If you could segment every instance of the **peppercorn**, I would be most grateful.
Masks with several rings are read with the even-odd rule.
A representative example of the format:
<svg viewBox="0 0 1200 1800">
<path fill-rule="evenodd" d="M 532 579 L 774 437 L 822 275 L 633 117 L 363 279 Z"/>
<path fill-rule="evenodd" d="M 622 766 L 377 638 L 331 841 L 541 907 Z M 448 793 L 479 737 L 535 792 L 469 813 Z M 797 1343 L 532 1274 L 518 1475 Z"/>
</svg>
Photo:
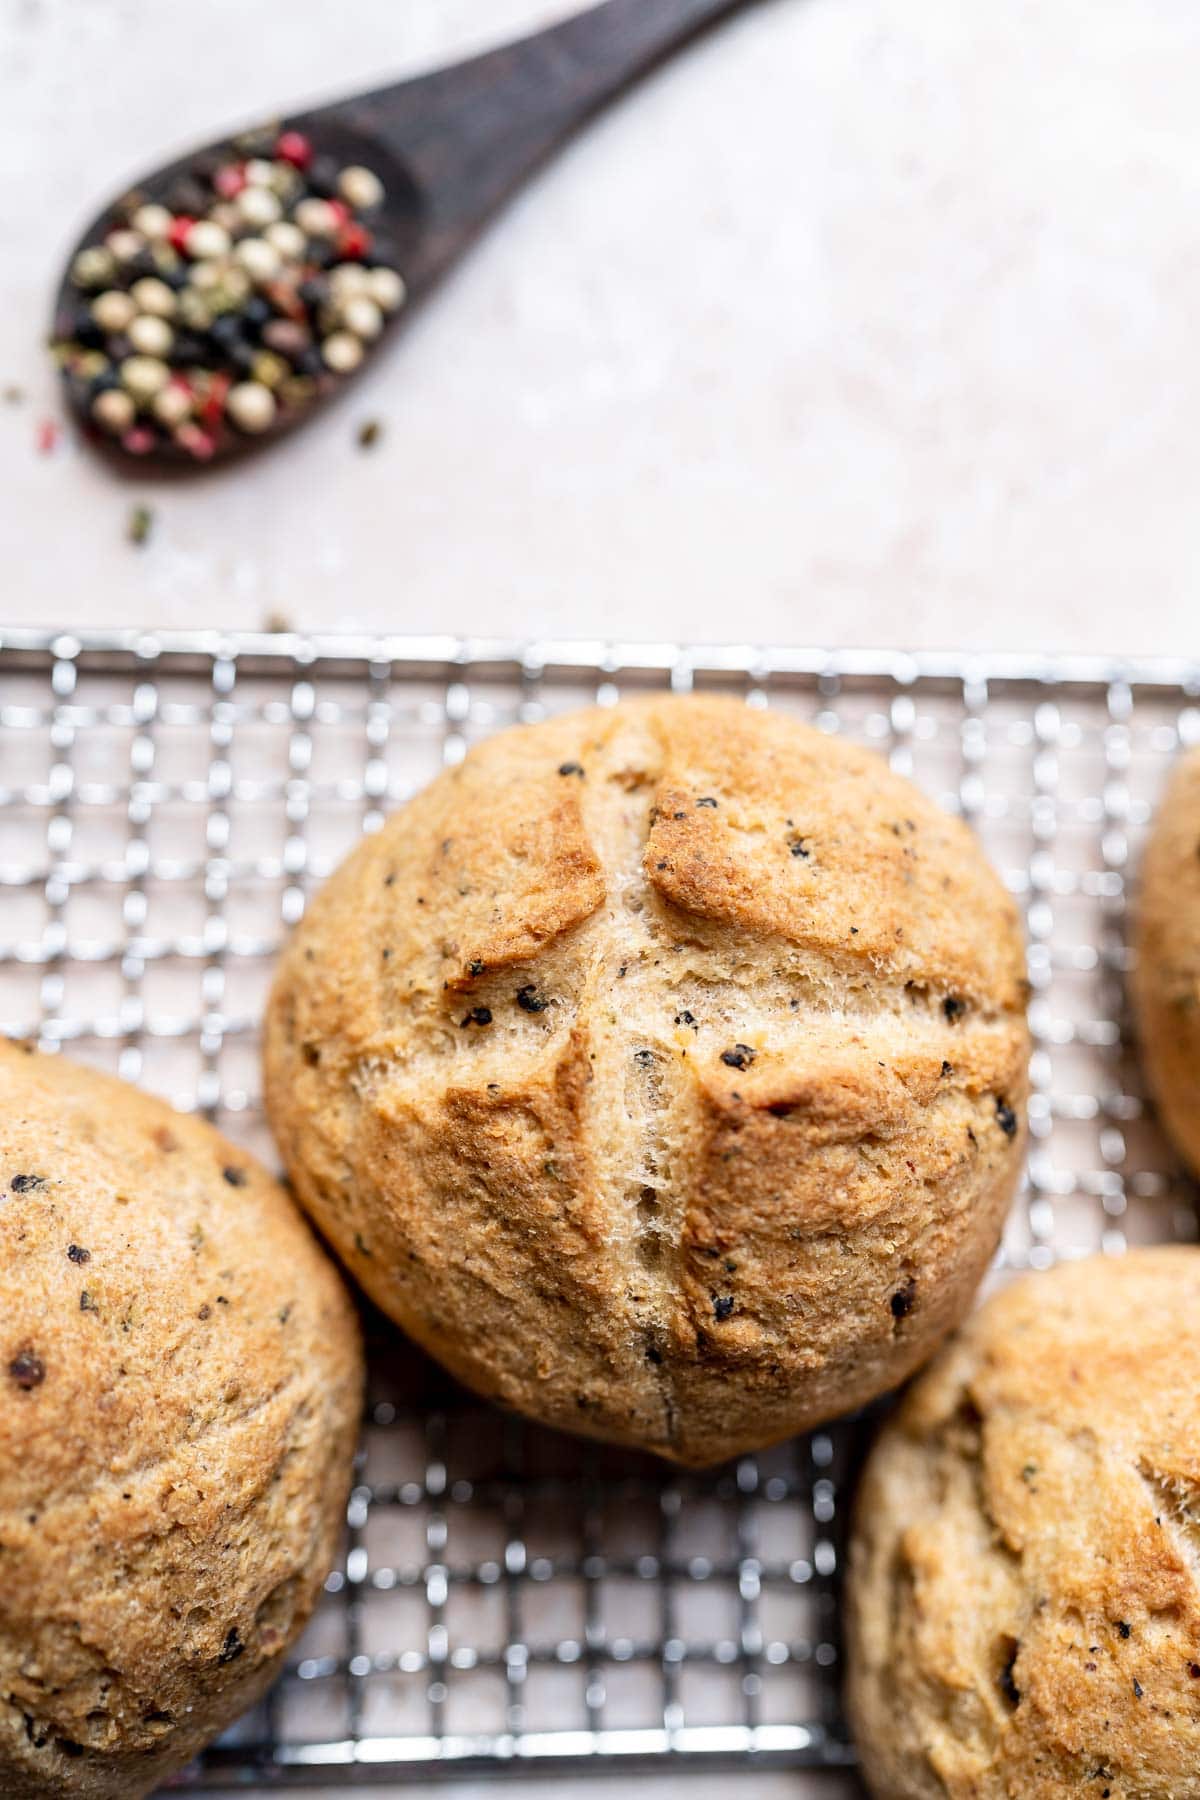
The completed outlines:
<svg viewBox="0 0 1200 1800">
<path fill-rule="evenodd" d="M 187 384 L 174 379 L 154 397 L 151 408 L 156 419 L 165 426 L 172 429 L 180 424 L 190 416 L 193 410 L 193 397 Z"/>
<path fill-rule="evenodd" d="M 106 246 L 118 264 L 129 264 L 143 249 L 145 240 L 140 232 L 128 229 L 119 229 L 110 233 L 106 240 Z"/>
<path fill-rule="evenodd" d="M 213 320 L 210 330 L 211 339 L 223 350 L 227 351 L 242 340 L 243 333 L 240 319 L 231 314 L 224 314 Z"/>
<path fill-rule="evenodd" d="M 190 258 L 196 261 L 227 256 L 231 248 L 230 234 L 222 227 L 210 220 L 201 219 L 192 224 L 181 247 Z"/>
<path fill-rule="evenodd" d="M 98 321 L 87 311 L 81 311 L 70 326 L 68 335 L 76 344 L 89 349 L 102 349 L 107 340 L 107 334 Z"/>
<path fill-rule="evenodd" d="M 295 224 L 308 236 L 318 238 L 333 238 L 339 227 L 338 216 L 329 200 L 312 197 L 299 202 L 294 211 Z"/>
<path fill-rule="evenodd" d="M 116 273 L 116 260 L 109 249 L 101 245 L 95 245 L 84 248 L 76 255 L 71 266 L 71 277 L 76 286 L 86 289 L 100 289 L 110 284 Z"/>
<path fill-rule="evenodd" d="M 299 131 L 288 130 L 281 133 L 274 146 L 274 155 L 280 160 L 289 164 L 302 171 L 308 168 L 313 159 L 313 150 L 309 139 Z M 310 177 L 310 186 L 314 184 Z"/>
<path fill-rule="evenodd" d="M 128 331 L 129 343 L 138 354 L 157 358 L 166 358 L 172 346 L 174 335 L 167 321 L 152 314 L 142 314 L 133 320 Z"/>
<path fill-rule="evenodd" d="M 38 1387 L 44 1382 L 46 1372 L 43 1360 L 31 1350 L 22 1350 L 9 1362 L 9 1375 L 20 1390 L 28 1392 Z"/>
<path fill-rule="evenodd" d="M 140 251 L 128 261 L 124 272 L 127 279 L 156 278 L 159 273 L 159 265 L 157 248 L 152 249 L 148 247 Z"/>
<path fill-rule="evenodd" d="M 403 306 L 406 296 L 405 284 L 397 272 L 389 267 L 379 267 L 367 272 L 367 293 L 386 314 L 397 311 Z"/>
<path fill-rule="evenodd" d="M 383 327 L 383 315 L 375 302 L 365 296 L 356 296 L 340 308 L 343 324 L 358 338 L 365 341 L 372 341 L 378 337 Z"/>
<path fill-rule="evenodd" d="M 735 1045 L 733 1049 L 722 1052 L 721 1061 L 726 1065 L 743 1071 L 755 1060 L 756 1052 L 752 1047 L 740 1043 Z"/>
<path fill-rule="evenodd" d="M 270 322 L 274 315 L 268 302 L 260 294 L 254 294 L 247 299 L 241 308 L 241 316 L 244 327 L 249 331 L 257 333 Z"/>
<path fill-rule="evenodd" d="M 304 351 L 310 347 L 312 342 L 311 335 L 307 328 L 290 320 L 271 317 L 263 327 L 261 335 L 264 346 L 293 361 Z"/>
<path fill-rule="evenodd" d="M 132 426 L 136 413 L 134 401 L 128 393 L 118 388 L 110 387 L 96 395 L 91 404 L 90 415 L 105 431 L 118 436 Z"/>
<path fill-rule="evenodd" d="M 260 230 L 279 221 L 282 215 L 282 208 L 278 197 L 266 187 L 249 185 L 242 190 L 234 204 L 242 221 L 255 230 Z"/>
<path fill-rule="evenodd" d="M 336 373 L 350 373 L 360 365 L 364 354 L 363 346 L 359 338 L 347 331 L 336 331 L 326 338 L 322 346 L 322 356 L 327 366 Z"/>
<path fill-rule="evenodd" d="M 337 193 L 339 167 L 332 157 L 325 155 L 318 155 L 313 157 L 306 172 L 306 185 L 313 194 L 328 199 Z"/>
<path fill-rule="evenodd" d="M 364 227 L 354 221 L 341 226 L 336 239 L 337 250 L 341 257 L 349 259 L 361 259 L 369 253 L 372 243 L 371 235 Z"/>
<path fill-rule="evenodd" d="M 155 357 L 136 355 L 122 361 L 120 368 L 121 382 L 138 404 L 147 404 L 170 377 L 166 363 Z"/>
<path fill-rule="evenodd" d="M 351 165 L 342 169 L 338 178 L 338 191 L 344 201 L 357 211 L 369 211 L 381 205 L 385 197 L 385 189 L 378 176 L 371 170 L 360 165 Z"/>
<path fill-rule="evenodd" d="M 169 284 L 156 275 L 140 278 L 130 288 L 130 296 L 141 313 L 169 320 L 177 313 L 178 303 L 176 293 Z"/>
<path fill-rule="evenodd" d="M 995 1110 L 997 1122 L 1004 1135 L 1010 1139 L 1016 1136 L 1018 1128 L 1018 1120 L 1015 1112 L 1004 1099 L 997 1097 Z"/>
<path fill-rule="evenodd" d="M 99 295 L 91 304 L 91 315 L 104 333 L 117 333 L 125 331 L 137 315 L 137 304 L 129 294 L 120 290 L 107 290 Z"/>
<path fill-rule="evenodd" d="M 250 237 L 242 240 L 236 245 L 234 252 L 235 259 L 251 280 L 257 283 L 269 282 L 281 273 L 282 259 L 277 249 L 263 237 Z"/>
<path fill-rule="evenodd" d="M 277 405 L 269 387 L 259 380 L 238 383 L 230 389 L 226 401 L 226 414 L 241 431 L 255 435 L 268 430 L 276 417 Z"/>
<path fill-rule="evenodd" d="M 172 221 L 171 212 L 164 206 L 154 203 L 146 203 L 137 208 L 133 214 L 131 222 L 133 226 L 150 243 L 167 241 Z"/>
</svg>

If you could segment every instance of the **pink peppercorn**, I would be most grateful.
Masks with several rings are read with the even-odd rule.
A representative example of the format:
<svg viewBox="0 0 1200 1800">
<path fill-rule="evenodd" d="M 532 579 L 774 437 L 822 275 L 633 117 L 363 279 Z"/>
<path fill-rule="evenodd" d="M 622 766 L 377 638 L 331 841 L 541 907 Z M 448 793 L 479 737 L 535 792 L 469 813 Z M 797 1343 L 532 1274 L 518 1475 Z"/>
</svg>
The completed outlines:
<svg viewBox="0 0 1200 1800">
<path fill-rule="evenodd" d="M 285 131 L 280 135 L 275 147 L 275 154 L 278 159 L 289 163 L 296 168 L 301 170 L 307 167 L 311 161 L 313 152 L 311 142 L 302 134 L 295 131 Z"/>
<path fill-rule="evenodd" d="M 168 230 L 168 240 L 170 244 L 177 252 L 184 253 L 188 237 L 196 222 L 191 216 L 181 214 L 174 217 Z"/>
<path fill-rule="evenodd" d="M 337 248 L 339 256 L 345 260 L 356 261 L 368 253 L 372 243 L 371 234 L 356 222 L 344 226 L 337 237 Z"/>
<path fill-rule="evenodd" d="M 196 459 L 204 461 L 211 458 L 216 448 L 215 439 L 193 423 L 186 423 L 176 429 L 174 436 L 177 443 Z"/>
<path fill-rule="evenodd" d="M 121 441 L 122 447 L 129 453 L 135 455 L 145 455 L 155 447 L 156 439 L 154 432 L 145 426 L 135 426 L 123 435 Z"/>
<path fill-rule="evenodd" d="M 214 189 L 224 199 L 233 199 L 247 186 L 247 179 L 243 164 L 227 164 L 219 168 L 213 178 Z"/>
</svg>

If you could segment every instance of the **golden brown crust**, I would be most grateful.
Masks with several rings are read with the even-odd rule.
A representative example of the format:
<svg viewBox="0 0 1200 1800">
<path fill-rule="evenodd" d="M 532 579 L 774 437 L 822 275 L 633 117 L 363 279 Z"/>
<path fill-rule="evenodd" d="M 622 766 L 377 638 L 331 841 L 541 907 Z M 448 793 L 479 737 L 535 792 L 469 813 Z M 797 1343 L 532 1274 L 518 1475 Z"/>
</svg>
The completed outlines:
<svg viewBox="0 0 1200 1800">
<path fill-rule="evenodd" d="M 506 732 L 481 745 L 363 844 L 331 880 L 284 953 L 267 1014 L 264 1082 L 269 1114 L 298 1195 L 375 1300 L 462 1379 L 495 1399 L 556 1424 L 708 1463 L 855 1405 L 903 1378 L 962 1314 L 991 1254 L 1020 1168 L 1026 1055 L 1022 950 L 1013 907 L 970 834 L 866 752 L 730 700 L 654 698 Z"/>
<path fill-rule="evenodd" d="M 1144 1064 L 1160 1115 L 1175 1144 L 1194 1172 L 1200 1174 L 1200 749 L 1193 750 L 1178 762 L 1152 829 L 1144 857 L 1135 933 L 1136 955 L 1132 986 Z"/>
<path fill-rule="evenodd" d="M 1052 1800 L 1107 1793 L 1122 1800 L 1194 1800 L 1200 1793 L 1200 1357 L 1195 1328 L 1200 1312 L 1200 1250 L 1175 1246 L 1090 1261 L 1027 1277 L 991 1300 L 914 1385 L 873 1450 L 859 1491 L 848 1584 L 848 1698 L 866 1774 L 877 1800 Z"/>
<path fill-rule="evenodd" d="M 138 1800 L 264 1692 L 310 1612 L 336 1551 L 360 1412 L 361 1360 L 356 1321 L 343 1285 L 277 1182 L 210 1128 L 113 1079 L 0 1039 L 0 1791 L 7 1800 Z"/>
</svg>

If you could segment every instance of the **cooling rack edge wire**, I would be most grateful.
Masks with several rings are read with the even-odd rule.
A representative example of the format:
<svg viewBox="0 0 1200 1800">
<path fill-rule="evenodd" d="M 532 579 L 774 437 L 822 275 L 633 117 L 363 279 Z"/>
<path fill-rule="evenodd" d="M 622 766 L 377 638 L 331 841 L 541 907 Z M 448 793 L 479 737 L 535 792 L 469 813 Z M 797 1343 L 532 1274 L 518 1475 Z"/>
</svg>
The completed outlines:
<svg viewBox="0 0 1200 1800">
<path fill-rule="evenodd" d="M 257 1024 L 273 955 L 312 891 L 355 839 L 478 738 L 509 723 L 651 687 L 737 692 L 870 744 L 978 831 L 1025 912 L 1034 1032 L 1029 1164 L 996 1274 L 1141 1241 L 1195 1237 L 1194 1201 L 1147 1108 L 1126 1024 L 1127 904 L 1143 836 L 1172 756 L 1200 738 L 1200 664 L 769 647 L 209 632 L 0 630 L 0 1027 L 143 1082 L 274 1160 L 258 1107 Z M 848 1422 L 708 1474 L 682 1473 L 503 1419 L 461 1392 L 375 1320 L 368 1320 L 373 1372 L 343 1551 L 312 1626 L 275 1692 L 176 1784 L 186 1790 L 370 1785 L 456 1774 L 750 1764 L 836 1769 L 853 1761 L 840 1716 L 837 1593 L 847 1493 L 871 1421 Z"/>
</svg>

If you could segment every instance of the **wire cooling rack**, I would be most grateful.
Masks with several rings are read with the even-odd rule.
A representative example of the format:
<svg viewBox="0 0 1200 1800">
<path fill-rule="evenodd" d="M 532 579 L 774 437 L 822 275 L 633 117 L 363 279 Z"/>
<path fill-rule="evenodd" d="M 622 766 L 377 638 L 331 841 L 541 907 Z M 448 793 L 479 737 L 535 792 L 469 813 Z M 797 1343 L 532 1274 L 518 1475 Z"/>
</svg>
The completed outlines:
<svg viewBox="0 0 1200 1800">
<path fill-rule="evenodd" d="M 742 649 L 125 633 L 72 635 L 0 630 L 0 1026 L 159 1090 L 273 1160 L 259 1111 L 257 1027 L 274 954 L 310 893 L 357 837 L 479 737 L 510 723 L 656 686 L 733 691 L 865 741 L 977 828 L 1026 913 L 1035 1033 L 1029 1170 L 1005 1240 L 1005 1264 L 1040 1267 L 1061 1256 L 1195 1234 L 1192 1200 L 1147 1113 L 1123 1025 L 1127 882 L 1164 773 L 1180 744 L 1200 740 L 1200 668 Z M 847 1424 L 706 1475 L 685 1474 L 505 1419 L 463 1394 L 386 1328 L 374 1324 L 371 1389 L 343 1555 L 298 1654 L 272 1695 L 181 1780 L 182 1787 L 344 1785 L 453 1772 L 724 1761 L 834 1768 L 853 1760 L 838 1713 L 837 1585 L 846 1488 L 863 1436 Z"/>
</svg>

